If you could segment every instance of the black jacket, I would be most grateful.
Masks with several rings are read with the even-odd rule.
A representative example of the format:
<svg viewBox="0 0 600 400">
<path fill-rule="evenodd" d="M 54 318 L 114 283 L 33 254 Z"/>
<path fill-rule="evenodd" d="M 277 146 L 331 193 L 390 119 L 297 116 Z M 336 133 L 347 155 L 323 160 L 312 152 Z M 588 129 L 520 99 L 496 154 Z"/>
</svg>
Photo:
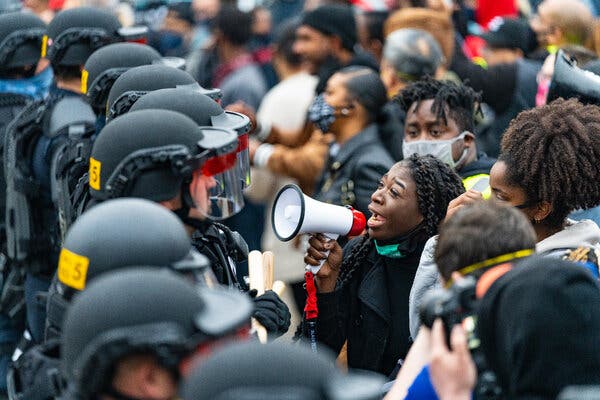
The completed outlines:
<svg viewBox="0 0 600 400">
<path fill-rule="evenodd" d="M 481 174 L 489 174 L 492 167 L 497 160 L 488 156 L 482 152 L 478 152 L 477 159 L 461 168 L 457 173 L 463 179 L 476 175 Z"/>
<path fill-rule="evenodd" d="M 341 205 L 349 205 L 368 215 L 368 206 L 372 194 L 376 189 L 379 181 L 394 163 L 391 157 L 380 141 L 376 124 L 371 124 L 361 132 L 342 145 L 335 156 L 330 156 L 326 163 L 325 168 L 317 184 L 315 199 L 332 204 Z"/>
<path fill-rule="evenodd" d="M 408 301 L 410 291 L 426 238 L 427 237 L 414 237 L 406 247 L 406 258 L 391 258 L 380 256 L 374 246 L 360 266 L 353 274 L 351 279 L 342 287 L 331 293 L 318 294 L 319 315 L 317 321 L 317 335 L 319 342 L 329 347 L 336 353 L 342 348 L 343 344 L 347 339 L 347 358 L 349 367 L 374 371 L 388 375 L 393 371 L 398 360 L 405 357 L 411 344 L 408 320 Z M 352 249 L 360 239 L 354 239 L 344 247 L 344 258 L 352 253 Z M 388 282 L 389 272 L 394 273 L 395 281 L 393 285 Z M 398 332 L 392 337 L 391 332 L 393 322 Z M 389 350 L 396 349 L 395 355 Z M 396 315 L 392 321 L 394 310 Z M 395 304 L 391 304 L 392 298 Z"/>
</svg>

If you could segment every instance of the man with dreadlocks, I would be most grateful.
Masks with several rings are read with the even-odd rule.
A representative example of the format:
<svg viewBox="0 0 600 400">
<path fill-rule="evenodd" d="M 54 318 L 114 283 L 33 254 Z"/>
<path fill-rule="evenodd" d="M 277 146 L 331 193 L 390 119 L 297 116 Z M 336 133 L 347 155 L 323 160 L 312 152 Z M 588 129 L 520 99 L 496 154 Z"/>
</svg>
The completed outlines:
<svg viewBox="0 0 600 400">
<path fill-rule="evenodd" d="M 453 168 L 461 177 L 467 192 L 452 204 L 456 206 L 478 199 L 490 197 L 489 176 L 490 170 L 495 161 L 482 152 L 478 152 L 474 132 L 474 111 L 479 109 L 480 95 L 467 86 L 448 81 L 438 81 L 426 78 L 407 87 L 396 98 L 402 109 L 407 113 L 404 132 L 403 151 L 405 158 L 411 154 L 432 154 Z M 437 237 L 432 237 L 426 245 L 414 281 L 409 300 L 411 337 L 416 339 L 420 324 L 418 310 L 423 295 L 430 289 L 440 285 L 434 258 Z"/>
<path fill-rule="evenodd" d="M 482 192 L 485 199 L 490 196 L 489 181 L 489 171 L 495 160 L 491 159 L 484 153 L 478 152 L 474 133 L 474 111 L 479 108 L 480 98 L 479 94 L 467 86 L 449 81 L 440 81 L 429 78 L 414 83 L 404 89 L 396 99 L 406 114 L 406 120 L 404 130 L 403 153 L 405 159 L 414 153 L 422 155 L 430 154 L 440 159 L 454 169 L 460 175 L 467 190 L 473 189 Z"/>
<path fill-rule="evenodd" d="M 405 356 L 410 346 L 408 319 L 408 297 L 422 250 L 429 237 L 436 234 L 438 225 L 445 216 L 449 202 L 461 194 L 464 190 L 459 177 L 444 163 L 430 155 L 420 156 L 415 154 L 396 164 L 382 177 L 368 207 L 372 215 L 367 224 L 368 230 L 365 236 L 351 240 L 343 250 L 336 241 L 329 241 L 321 235 L 311 237 L 305 259 L 306 264 L 317 266 L 322 260 L 326 260 L 316 276 L 319 315 L 317 320 L 318 340 L 338 353 L 347 340 L 348 367 L 375 371 L 388 375 L 394 370 L 398 360 Z"/>
</svg>

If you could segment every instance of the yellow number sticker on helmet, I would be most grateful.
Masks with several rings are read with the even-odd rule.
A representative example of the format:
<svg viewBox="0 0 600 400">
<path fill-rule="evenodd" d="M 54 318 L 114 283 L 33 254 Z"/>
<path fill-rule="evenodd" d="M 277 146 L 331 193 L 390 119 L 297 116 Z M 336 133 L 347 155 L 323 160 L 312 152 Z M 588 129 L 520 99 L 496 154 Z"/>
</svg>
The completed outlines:
<svg viewBox="0 0 600 400">
<path fill-rule="evenodd" d="M 89 184 L 91 188 L 96 190 L 100 190 L 101 186 L 100 180 L 101 166 L 101 162 L 97 161 L 92 157 L 90 157 L 89 174 Z"/>
<path fill-rule="evenodd" d="M 48 36 L 46 35 L 44 35 L 42 39 L 41 52 L 41 56 L 42 58 L 46 57 L 47 52 L 48 40 Z"/>
<path fill-rule="evenodd" d="M 58 267 L 58 278 L 60 282 L 72 288 L 79 290 L 83 290 L 85 287 L 87 274 L 89 263 L 89 259 L 85 257 L 72 252 L 65 248 L 63 248 L 60 253 Z"/>
<path fill-rule="evenodd" d="M 87 92 L 87 86 L 88 78 L 89 74 L 87 70 L 83 69 L 82 71 L 81 78 L 81 90 L 82 94 L 86 94 Z"/>
</svg>

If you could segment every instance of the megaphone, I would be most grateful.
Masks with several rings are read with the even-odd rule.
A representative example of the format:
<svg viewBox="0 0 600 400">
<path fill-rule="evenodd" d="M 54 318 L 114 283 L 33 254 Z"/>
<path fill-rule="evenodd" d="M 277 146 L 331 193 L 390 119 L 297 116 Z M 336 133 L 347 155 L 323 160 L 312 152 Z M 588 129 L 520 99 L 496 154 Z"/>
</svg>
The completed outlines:
<svg viewBox="0 0 600 400">
<path fill-rule="evenodd" d="M 583 70 L 577 67 L 577 63 L 561 50 L 559 50 L 556 56 L 554 71 L 547 98 L 547 103 L 560 97 L 567 99 L 570 98 L 578 98 L 582 103 L 600 105 L 600 76 L 588 71 Z"/>
<path fill-rule="evenodd" d="M 321 233 L 334 241 L 340 236 L 357 236 L 365 229 L 366 219 L 363 213 L 350 207 L 339 206 L 321 202 L 305 195 L 297 185 L 288 184 L 279 191 L 274 202 L 271 215 L 271 221 L 274 233 L 280 241 L 289 241 L 299 234 L 308 233 Z M 315 275 L 321 266 L 315 267 L 307 266 Z"/>
</svg>

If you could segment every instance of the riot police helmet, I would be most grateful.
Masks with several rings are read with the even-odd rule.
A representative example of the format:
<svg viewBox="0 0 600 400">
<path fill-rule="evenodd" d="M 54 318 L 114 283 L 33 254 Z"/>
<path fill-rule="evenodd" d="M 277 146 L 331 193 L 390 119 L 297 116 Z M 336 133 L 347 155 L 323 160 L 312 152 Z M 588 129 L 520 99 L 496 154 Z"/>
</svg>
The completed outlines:
<svg viewBox="0 0 600 400">
<path fill-rule="evenodd" d="M 207 217 L 214 219 L 224 219 L 240 211 L 244 204 L 236 158 L 238 143 L 236 132 L 227 129 L 210 127 L 200 127 L 189 117 L 175 111 L 151 109 L 132 112 L 124 115 L 107 124 L 94 143 L 90 159 L 89 182 L 91 196 L 98 201 L 120 197 L 139 197 L 158 202 L 169 201 L 181 196 L 181 201 L 187 210 L 182 217 L 186 216 L 191 208 L 199 210 Z"/>
<path fill-rule="evenodd" d="M 89 102 L 96 109 L 105 109 L 109 91 L 118 77 L 131 68 L 143 65 L 149 65 L 159 62 L 162 57 L 156 50 L 149 46 L 137 43 L 115 43 L 101 48 L 94 52 L 88 59 L 85 64 L 82 74 L 82 93 L 86 94 Z"/>
<path fill-rule="evenodd" d="M 75 298 L 66 315 L 61 345 L 61 369 L 65 377 L 75 385 L 75 389 L 80 399 L 93 399 L 100 395 L 113 392 L 112 375 L 118 362 L 130 355 L 148 354 L 153 356 L 159 365 L 170 372 L 177 378 L 188 360 L 197 350 L 225 337 L 235 337 L 241 329 L 246 330 L 252 310 L 252 305 L 248 298 L 239 292 L 223 288 L 212 289 L 196 287 L 180 276 L 169 270 L 146 267 L 125 269 L 101 276 Z"/>
<path fill-rule="evenodd" d="M 191 244 L 189 237 L 183 225 L 174 213 L 155 203 L 144 199 L 122 198 L 100 203 L 81 215 L 71 227 L 67 233 L 60 253 L 58 267 L 58 281 L 64 287 L 63 291 L 82 291 L 89 281 L 106 272 L 134 265 L 141 265 L 167 267 L 184 274 L 198 272 L 202 274 L 211 267 L 208 258 L 196 251 Z M 201 283 L 211 286 L 217 284 L 216 280 L 210 279 Z"/>
<path fill-rule="evenodd" d="M 12 69 L 32 66 L 31 73 L 35 73 L 35 68 L 40 58 L 40 50 L 43 38 L 46 32 L 46 24 L 39 18 L 32 13 L 24 12 L 12 12 L 14 13 L 0 14 L 0 74 L 4 75 Z"/>
<path fill-rule="evenodd" d="M 243 114 L 225 110 L 218 104 L 200 92 L 183 88 L 163 89 L 151 92 L 141 98 L 131 107 L 131 111 L 146 109 L 165 109 L 180 112 L 190 117 L 200 126 L 210 126 L 235 130 L 238 135 L 237 163 L 240 169 L 242 188 L 246 188 L 250 183 L 250 168 L 248 142 L 251 125 L 250 119 Z"/>
<path fill-rule="evenodd" d="M 184 87 L 209 94 L 211 91 L 201 87 L 190 74 L 182 70 L 164 65 L 146 65 L 132 68 L 121 75 L 114 83 L 108 95 L 107 108 L 107 122 L 112 120 L 121 115 L 127 113 L 133 104 L 142 96 L 157 89 Z"/>
<path fill-rule="evenodd" d="M 207 286 L 219 285 L 212 272 L 208 258 L 194 249 L 183 225 L 176 215 L 159 205 L 148 200 L 127 198 L 108 201 L 95 206 L 80 216 L 67 233 L 59 257 L 56 287 L 50 290 L 47 306 L 47 314 L 46 339 L 59 336 L 65 312 L 74 294 L 84 290 L 89 283 L 102 274 L 132 266 L 143 265 L 168 268 L 187 276 L 197 284 Z"/>
<path fill-rule="evenodd" d="M 91 7 L 78 7 L 80 8 L 67 9 L 57 13 L 48 26 L 48 34 L 42 44 L 42 57 L 47 56 L 53 66 L 77 66 L 84 65 L 89 56 L 96 50 L 101 47 L 121 40 L 119 33 L 121 26 L 116 16 L 108 11 Z"/>
<path fill-rule="evenodd" d="M 187 400 L 233 400 L 242 398 L 248 400 L 280 399 L 297 400 L 374 400 L 383 398 L 382 387 L 386 379 L 378 374 L 353 372 L 344 376 L 334 367 L 336 358 L 322 349 L 316 354 L 306 347 L 282 343 L 272 343 L 264 345 L 254 342 L 232 345 L 214 354 L 190 373 L 182 385 L 182 399 Z"/>
</svg>

